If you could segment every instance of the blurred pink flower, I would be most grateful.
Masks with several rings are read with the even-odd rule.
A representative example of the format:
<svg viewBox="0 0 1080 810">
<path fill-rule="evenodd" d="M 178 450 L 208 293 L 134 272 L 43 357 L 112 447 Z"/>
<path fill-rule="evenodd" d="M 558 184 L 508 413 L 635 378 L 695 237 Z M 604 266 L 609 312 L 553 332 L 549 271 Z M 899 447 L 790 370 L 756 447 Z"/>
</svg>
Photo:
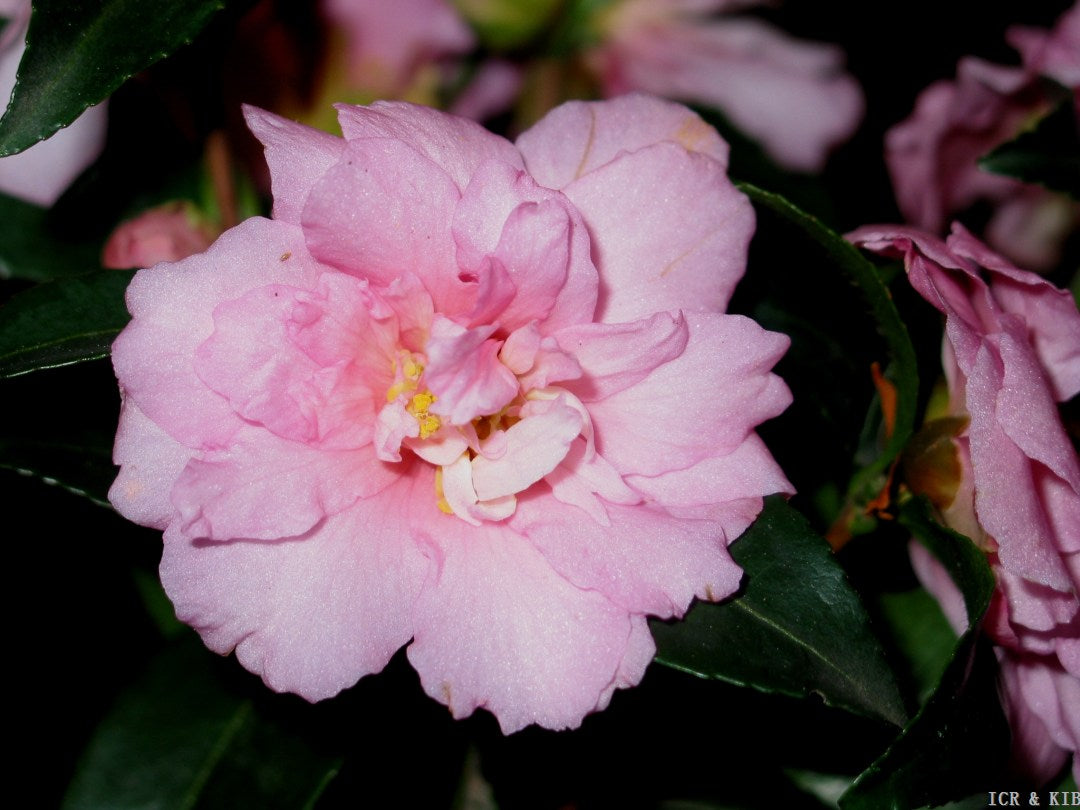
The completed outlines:
<svg viewBox="0 0 1080 810">
<path fill-rule="evenodd" d="M 946 242 L 911 228 L 870 226 L 853 232 L 848 238 L 867 249 L 904 258 L 910 282 L 921 295 L 945 315 L 944 366 L 951 396 L 950 411 L 969 416 L 967 429 L 955 439 L 963 476 L 956 498 L 944 513 L 946 523 L 971 537 L 988 555 L 999 585 L 985 627 L 1000 648 L 1006 709 L 1013 725 L 1017 762 L 1033 777 L 1045 782 L 1059 770 L 1068 752 L 1080 750 L 1080 476 L 1077 453 L 1062 424 L 1056 405 L 1080 392 L 1080 315 L 1071 296 L 990 251 L 957 224 Z M 960 596 L 919 546 L 912 555 L 925 584 L 940 600 L 955 628 L 967 626 Z"/>
<path fill-rule="evenodd" d="M 199 214 L 192 205 L 181 202 L 172 202 L 148 210 L 134 218 L 120 224 L 112 233 L 103 248 L 102 263 L 104 267 L 116 269 L 148 268 L 162 261 L 174 262 L 207 249 L 214 240 L 214 229 L 200 220 Z"/>
<path fill-rule="evenodd" d="M 609 95 L 637 90 L 717 108 L 744 132 L 761 142 L 767 152 L 783 166 L 802 171 L 820 171 L 831 149 L 851 137 L 863 116 L 864 100 L 857 82 L 844 71 L 844 54 L 838 47 L 793 39 L 765 22 L 744 17 L 710 17 L 717 12 L 727 12 L 764 4 L 767 0 L 622 0 L 600 12 L 599 43 L 585 55 Z"/>
<path fill-rule="evenodd" d="M 996 147 L 1018 135 L 1033 119 L 1050 108 L 1051 101 L 1040 77 L 1049 75 L 1073 91 L 1074 102 L 1080 105 L 1080 33 L 1080 4 L 1061 17 L 1053 31 L 1024 28 L 1010 29 L 1006 38 L 1020 50 L 1025 65 L 1015 68 L 990 64 L 974 57 L 961 59 L 955 80 L 935 82 L 918 96 L 913 114 L 886 134 L 886 159 L 901 213 L 911 224 L 936 233 L 943 232 L 951 217 L 983 199 L 996 207 L 984 233 L 988 243 L 1022 266 L 1036 270 L 1050 269 L 1060 261 L 1063 242 L 1080 221 L 1080 206 L 1062 194 L 979 169 L 977 161 Z"/>
<path fill-rule="evenodd" d="M 464 119 L 404 103 L 338 107 L 343 140 L 249 107 L 248 123 L 266 147 L 274 195 L 274 219 L 253 218 L 224 233 L 206 253 L 137 273 L 126 297 L 133 319 L 114 344 L 113 357 L 124 400 L 114 455 L 122 469 L 109 497 L 123 515 L 166 532 L 161 577 L 181 619 L 195 626 L 211 649 L 236 656 L 275 689 L 323 699 L 377 670 L 404 644 L 426 690 L 459 717 L 485 706 L 508 733 L 531 723 L 559 729 L 606 705 L 615 689 L 638 683 L 654 651 L 645 616 L 681 616 L 694 598 L 721 599 L 735 592 L 742 575 L 726 548 L 758 514 L 764 494 L 791 489 L 753 428 L 786 408 L 791 394 L 770 370 L 789 341 L 723 309 L 742 273 L 754 224 L 752 208 L 726 177 L 727 145 L 693 113 L 675 104 L 633 95 L 609 102 L 565 104 L 511 143 Z"/>
<path fill-rule="evenodd" d="M 108 105 L 104 102 L 90 108 L 71 124 L 45 140 L 18 154 L 0 158 L 0 192 L 45 207 L 51 206 L 75 179 L 100 155 L 105 143 Z M 0 33 L 0 97 L 6 103 L 15 85 L 17 72 L 25 47 L 25 38 L 30 20 L 31 0 L 0 0 L 0 17 L 9 20 Z"/>
<path fill-rule="evenodd" d="M 349 76 L 353 86 L 367 89 L 377 95 L 399 95 L 409 85 L 418 67 L 441 58 L 465 53 L 474 46 L 474 37 L 471 30 L 447 0 L 396 0 L 392 4 L 379 0 L 323 0 L 322 8 L 329 20 L 345 33 Z"/>
</svg>

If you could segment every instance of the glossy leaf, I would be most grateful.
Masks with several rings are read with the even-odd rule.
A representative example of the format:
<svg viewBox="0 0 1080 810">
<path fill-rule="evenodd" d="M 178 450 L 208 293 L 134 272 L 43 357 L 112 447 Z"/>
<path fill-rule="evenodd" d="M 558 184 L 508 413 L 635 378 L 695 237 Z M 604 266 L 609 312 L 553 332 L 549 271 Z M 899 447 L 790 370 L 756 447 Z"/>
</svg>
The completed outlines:
<svg viewBox="0 0 1080 810">
<path fill-rule="evenodd" d="M 87 108 L 102 101 L 130 77 L 189 42 L 225 4 L 223 0 L 70 0 L 34 0 L 34 10 L 15 89 L 5 114 L 0 121 L 0 157 L 20 152 L 74 121 Z"/>
<path fill-rule="evenodd" d="M 868 500 L 880 489 L 886 471 L 906 444 L 914 429 L 918 394 L 918 372 L 915 353 L 910 337 L 889 292 L 875 269 L 854 246 L 811 214 L 806 213 L 782 196 L 745 183 L 739 183 L 738 187 L 757 205 L 765 207 L 798 228 L 821 247 L 835 268 L 860 290 L 879 332 L 885 341 L 891 363 L 888 371 L 896 390 L 896 408 L 893 429 L 878 457 L 863 467 L 851 482 L 848 495 L 860 503 Z"/>
<path fill-rule="evenodd" d="M 900 521 L 920 539 L 947 569 L 962 592 L 969 617 L 969 629 L 957 642 L 953 655 L 932 696 L 887 751 L 859 776 L 839 804 L 846 810 L 868 810 L 872 808 L 934 806 L 967 797 L 999 782 L 1008 752 L 1008 728 L 998 700 L 996 680 L 997 663 L 988 643 L 977 631 L 994 589 L 994 578 L 983 555 L 970 540 L 935 523 L 924 500 L 912 500 L 901 510 Z"/>
<path fill-rule="evenodd" d="M 1080 201 L 1080 132 L 1072 96 L 1066 98 L 1034 125 L 1011 140 L 1004 143 L 979 160 L 979 167 L 987 171 L 1042 185 L 1049 189 L 1066 193 Z"/>
<path fill-rule="evenodd" d="M 339 769 L 339 759 L 276 720 L 250 700 L 232 691 L 222 670 L 228 664 L 209 655 L 193 636 L 168 647 L 152 662 L 146 673 L 126 690 L 98 728 L 82 757 L 63 804 L 65 810 L 84 808 L 157 808 L 161 810 L 221 807 L 301 808 L 311 806 Z"/>
<path fill-rule="evenodd" d="M 681 623 L 652 622 L 652 631 L 658 647 L 657 660 L 690 673 L 793 696 L 820 695 L 827 704 L 901 726 L 906 718 L 900 693 L 860 601 L 830 551 L 827 543 L 810 528 L 805 519 L 779 496 L 771 496 L 756 523 L 731 546 L 732 557 L 745 569 L 744 590 L 734 599 L 720 604 L 698 603 Z"/>
<path fill-rule="evenodd" d="M 14 296 L 0 310 L 0 377 L 10 377 L 41 369 L 57 367 L 108 356 L 111 342 L 129 320 L 123 296 L 134 272 L 107 270 L 38 285 Z"/>
<path fill-rule="evenodd" d="M 0 280 L 13 278 L 40 282 L 84 273 L 100 268 L 99 258 L 100 246 L 95 242 L 68 241 L 49 227 L 48 210 L 0 193 Z"/>
</svg>

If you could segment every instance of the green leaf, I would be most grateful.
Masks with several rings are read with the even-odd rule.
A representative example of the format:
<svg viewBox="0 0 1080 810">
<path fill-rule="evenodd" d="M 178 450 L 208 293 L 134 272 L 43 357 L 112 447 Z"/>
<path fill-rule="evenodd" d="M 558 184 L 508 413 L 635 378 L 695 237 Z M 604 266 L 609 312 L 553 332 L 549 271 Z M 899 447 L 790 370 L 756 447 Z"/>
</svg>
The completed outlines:
<svg viewBox="0 0 1080 810">
<path fill-rule="evenodd" d="M 848 496 L 857 503 L 865 503 L 880 490 L 885 474 L 893 460 L 901 451 L 914 431 L 918 394 L 918 372 L 914 347 L 888 290 L 882 282 L 875 267 L 850 243 L 815 217 L 803 211 L 781 196 L 746 183 L 737 183 L 738 187 L 756 204 L 766 208 L 797 227 L 821 247 L 835 268 L 845 275 L 862 293 L 879 332 L 885 341 L 891 363 L 888 372 L 897 390 L 897 399 L 894 428 L 879 456 L 861 469 L 852 479 Z"/>
<path fill-rule="evenodd" d="M 1002 144 L 980 159 L 978 164 L 981 169 L 1043 186 L 1049 189 L 1066 193 L 1080 201 L 1080 130 L 1071 96 L 1067 96 L 1029 129 L 1022 132 L 1013 139 Z"/>
<path fill-rule="evenodd" d="M 983 553 L 966 538 L 933 522 L 926 502 L 920 498 L 903 505 L 899 521 L 919 538 L 948 570 L 964 596 L 970 627 L 958 641 L 954 653 L 932 696 L 884 754 L 865 770 L 839 802 L 843 810 L 870 810 L 885 807 L 899 808 L 933 806 L 967 797 L 1000 782 L 1008 752 L 1008 728 L 997 695 L 997 663 L 990 646 L 979 634 L 979 626 L 994 589 L 994 578 Z"/>
<path fill-rule="evenodd" d="M 812 530 L 802 516 L 778 496 L 771 496 L 755 524 L 731 547 L 732 555 L 746 573 L 744 592 L 734 599 L 721 604 L 699 603 L 681 623 L 652 622 L 660 662 L 697 675 L 793 696 L 820 695 L 827 704 L 902 726 L 906 718 L 900 693 L 861 603 L 823 539 Z"/>
<path fill-rule="evenodd" d="M 67 810 L 94 808 L 173 810 L 216 807 L 310 808 L 340 767 L 340 759 L 268 711 L 230 689 L 222 669 L 228 664 L 210 655 L 192 635 L 166 648 L 151 664 L 146 673 L 125 691 L 95 732 L 76 769 L 62 806 Z M 292 699 L 275 696 L 278 702 Z"/>
<path fill-rule="evenodd" d="M 59 486 L 103 506 L 109 507 L 106 495 L 116 473 L 111 460 L 112 436 L 94 436 L 88 435 L 74 437 L 56 436 L 45 439 L 28 437 L 24 435 L 0 436 L 0 466 L 38 479 L 47 484 Z"/>
<path fill-rule="evenodd" d="M 66 239 L 49 226 L 49 211 L 0 193 L 0 279 L 14 278 L 40 282 L 83 273 L 100 268 L 98 241 L 74 241 Z"/>
<path fill-rule="evenodd" d="M 166 0 L 35 0 L 25 51 L 10 103 L 0 123 L 0 157 L 20 152 L 74 121 L 87 108 L 102 101 L 131 76 L 138 73 L 191 40 L 225 4 L 224 0 Z"/>
<path fill-rule="evenodd" d="M 67 279 L 44 283 L 13 296 L 0 310 L 0 377 L 9 377 L 37 370 L 67 365 L 108 356 L 112 341 L 130 319 L 124 304 L 124 292 L 133 275 L 131 271 L 103 270 Z"/>
<path fill-rule="evenodd" d="M 910 666 L 909 676 L 917 692 L 919 706 L 923 705 L 935 690 L 955 648 L 957 638 L 936 600 L 925 589 L 917 588 L 903 593 L 883 593 L 880 598 L 882 614 L 896 644 Z"/>
</svg>

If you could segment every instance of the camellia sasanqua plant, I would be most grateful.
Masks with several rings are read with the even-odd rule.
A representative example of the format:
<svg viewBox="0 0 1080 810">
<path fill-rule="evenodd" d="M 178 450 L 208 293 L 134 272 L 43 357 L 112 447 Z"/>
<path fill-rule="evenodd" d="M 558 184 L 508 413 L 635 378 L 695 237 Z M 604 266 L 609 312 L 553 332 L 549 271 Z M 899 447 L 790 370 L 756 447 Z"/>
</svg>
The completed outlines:
<svg viewBox="0 0 1080 810">
<path fill-rule="evenodd" d="M 1080 6 L 1065 1 L 996 10 L 977 4 L 756 3 L 721 0 L 324 0 L 3 0 L 0 79 L 11 98 L 0 122 L 0 476 L 8 509 L 18 768 L 37 805 L 71 807 L 792 808 L 971 807 L 1072 803 L 1080 741 L 1080 467 L 1077 461 L 1080 319 L 1076 303 L 1080 250 Z"/>
</svg>

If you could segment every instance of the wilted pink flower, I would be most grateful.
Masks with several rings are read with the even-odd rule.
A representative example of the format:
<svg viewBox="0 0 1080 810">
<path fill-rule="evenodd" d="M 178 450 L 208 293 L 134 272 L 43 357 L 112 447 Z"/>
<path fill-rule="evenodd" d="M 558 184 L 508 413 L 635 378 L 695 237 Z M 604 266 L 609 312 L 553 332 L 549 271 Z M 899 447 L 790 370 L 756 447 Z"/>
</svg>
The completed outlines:
<svg viewBox="0 0 1080 810">
<path fill-rule="evenodd" d="M 1080 222 L 1080 206 L 1064 195 L 978 168 L 977 160 L 1020 133 L 1034 118 L 1048 110 L 1051 102 L 1040 77 L 1049 75 L 1069 87 L 1080 105 L 1080 46 L 1076 46 L 1080 4 L 1062 17 L 1053 31 L 1023 28 L 1010 29 L 1008 39 L 1022 52 L 1024 67 L 1004 67 L 969 56 L 959 62 L 955 81 L 937 81 L 921 93 L 911 116 L 891 129 L 886 136 L 886 158 L 900 210 L 909 223 L 936 233 L 943 232 L 951 218 L 982 199 L 992 203 L 995 211 L 985 229 L 986 241 L 1020 265 L 1041 271 L 1058 263 L 1065 238 Z"/>
<path fill-rule="evenodd" d="M 441 58 L 465 53 L 474 46 L 474 37 L 469 27 L 446 0 L 396 0 L 392 4 L 379 0 L 323 0 L 322 9 L 330 20 L 342 30 L 346 38 L 348 68 L 352 84 L 380 95 L 397 95 L 406 89 L 418 67 Z"/>
<path fill-rule="evenodd" d="M 945 315 L 944 363 L 954 414 L 967 414 L 968 427 L 955 441 L 963 474 L 957 497 L 944 514 L 947 523 L 970 536 L 988 555 L 999 584 L 985 626 L 1001 649 L 1005 702 L 1014 730 L 1019 765 L 1044 782 L 1062 766 L 1067 752 L 1080 750 L 1080 476 L 1077 453 L 1063 427 L 1056 405 L 1080 392 L 1080 316 L 1071 295 L 996 255 L 957 224 L 946 242 L 910 228 L 864 227 L 848 237 L 869 250 L 903 257 L 911 283 L 922 296 Z M 925 583 L 941 600 L 954 626 L 965 624 L 961 599 L 919 550 L 914 557 Z"/>
<path fill-rule="evenodd" d="M 461 717 L 486 706 L 508 732 L 532 723 L 566 728 L 607 703 L 615 689 L 637 683 L 654 651 L 645 616 L 681 616 L 694 597 L 717 600 L 735 592 L 741 575 L 726 549 L 760 511 L 763 494 L 791 489 L 753 429 L 787 405 L 790 392 L 770 370 L 789 342 L 723 310 L 744 267 L 753 211 L 725 176 L 727 146 L 697 116 L 678 105 L 636 96 L 603 103 L 564 104 L 511 144 L 466 120 L 403 103 L 338 107 L 343 140 L 249 107 L 248 123 L 266 147 L 274 196 L 274 220 L 252 218 L 223 234 L 206 253 L 137 273 L 127 295 L 133 319 L 112 347 L 124 403 L 114 454 L 122 470 L 109 496 L 123 515 L 166 532 L 161 577 L 181 619 L 196 627 L 212 650 L 230 652 L 274 688 L 321 700 L 380 669 L 404 643 L 426 691 Z"/>
<path fill-rule="evenodd" d="M 45 207 L 51 206 L 67 188 L 98 156 L 104 147 L 107 121 L 107 105 L 102 103 L 90 108 L 72 123 L 49 138 L 18 154 L 0 158 L 0 192 Z M 31 11 L 31 0 L 0 0 L 0 17 L 8 20 L 0 33 L 0 97 L 5 105 L 15 85 L 18 68 L 23 55 Z"/>
<path fill-rule="evenodd" d="M 844 54 L 838 47 L 793 39 L 762 21 L 744 17 L 712 17 L 708 15 L 764 4 L 765 0 L 622 0 L 600 11 L 599 42 L 586 56 L 610 96 L 634 89 L 719 109 L 739 128 L 762 143 L 767 152 L 782 165 L 802 171 L 820 171 L 830 150 L 853 135 L 865 111 L 862 93 L 856 81 L 844 71 Z"/>
<path fill-rule="evenodd" d="M 122 223 L 112 232 L 103 249 L 102 263 L 106 268 L 122 269 L 150 267 L 162 261 L 174 262 L 207 249 L 214 239 L 214 230 L 200 218 L 193 206 L 180 202 L 172 202 L 148 210 L 133 219 Z"/>
</svg>

